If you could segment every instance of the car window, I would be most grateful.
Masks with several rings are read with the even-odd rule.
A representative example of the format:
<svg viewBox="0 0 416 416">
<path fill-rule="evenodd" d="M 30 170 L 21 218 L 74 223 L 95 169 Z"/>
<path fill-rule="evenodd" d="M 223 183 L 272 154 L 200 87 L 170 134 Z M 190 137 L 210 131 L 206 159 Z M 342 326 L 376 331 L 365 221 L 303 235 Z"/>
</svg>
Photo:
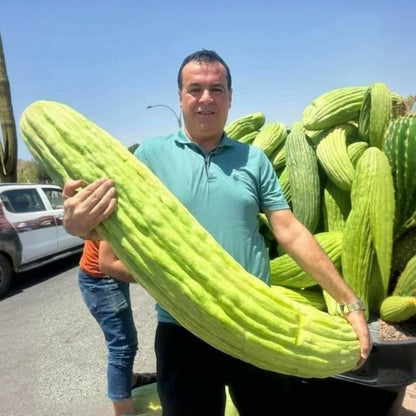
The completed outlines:
<svg viewBox="0 0 416 416">
<path fill-rule="evenodd" d="M 6 194 L 1 194 L 0 197 L 0 199 L 3 205 L 6 209 L 6 210 L 10 212 L 14 212 L 14 209 L 13 209 L 9 199 Z"/>
<path fill-rule="evenodd" d="M 44 211 L 45 207 L 38 192 L 34 189 L 28 189 L 9 190 L 5 191 L 1 194 L 1 199 L 3 204 L 8 211 L 15 213 L 26 213 L 31 212 Z"/>
<path fill-rule="evenodd" d="M 63 206 L 62 191 L 51 188 L 43 188 L 43 190 L 47 197 L 53 209 L 58 209 L 63 208 Z"/>
</svg>

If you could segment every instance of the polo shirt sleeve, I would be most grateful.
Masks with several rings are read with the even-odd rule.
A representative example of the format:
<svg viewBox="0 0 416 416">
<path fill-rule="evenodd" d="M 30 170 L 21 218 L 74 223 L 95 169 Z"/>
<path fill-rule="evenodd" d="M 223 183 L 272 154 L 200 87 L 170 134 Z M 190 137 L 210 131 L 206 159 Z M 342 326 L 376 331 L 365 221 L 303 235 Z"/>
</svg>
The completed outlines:
<svg viewBox="0 0 416 416">
<path fill-rule="evenodd" d="M 158 166 L 161 151 L 163 150 L 163 137 L 155 136 L 143 139 L 141 143 L 134 153 L 134 156 L 143 163 L 149 167 L 153 172 L 156 165 Z"/>
<path fill-rule="evenodd" d="M 134 156 L 142 162 L 146 164 L 146 159 L 144 150 L 144 146 L 143 145 L 139 145 L 139 147 L 135 150 L 134 155 Z"/>
</svg>

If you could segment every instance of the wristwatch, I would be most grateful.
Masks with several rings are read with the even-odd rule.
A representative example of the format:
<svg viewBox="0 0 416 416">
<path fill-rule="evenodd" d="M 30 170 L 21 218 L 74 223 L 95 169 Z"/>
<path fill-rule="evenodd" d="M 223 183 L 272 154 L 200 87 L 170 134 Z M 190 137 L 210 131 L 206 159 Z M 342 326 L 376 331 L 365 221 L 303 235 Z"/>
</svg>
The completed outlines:
<svg viewBox="0 0 416 416">
<path fill-rule="evenodd" d="M 340 304 L 340 309 L 342 314 L 348 314 L 354 311 L 362 311 L 366 310 L 366 308 L 364 303 L 359 297 L 356 302 L 349 304 Z"/>
</svg>

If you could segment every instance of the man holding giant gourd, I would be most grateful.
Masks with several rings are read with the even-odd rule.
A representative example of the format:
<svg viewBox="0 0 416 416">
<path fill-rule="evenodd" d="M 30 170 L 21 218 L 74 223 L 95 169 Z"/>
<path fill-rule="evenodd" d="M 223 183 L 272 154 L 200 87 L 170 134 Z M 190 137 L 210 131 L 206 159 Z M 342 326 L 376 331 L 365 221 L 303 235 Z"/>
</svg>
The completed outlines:
<svg viewBox="0 0 416 416">
<path fill-rule="evenodd" d="M 75 190 L 87 181 L 67 181 L 63 190 L 66 196 L 64 225 L 69 232 L 91 239 L 101 238 L 100 268 L 116 279 L 114 264 L 122 262 L 126 266 L 122 276 L 141 283 L 157 300 L 158 322 L 155 343 L 159 395 L 165 416 L 182 415 L 223 415 L 225 406 L 225 385 L 229 388 L 230 396 L 241 415 L 279 414 L 279 394 L 284 394 L 287 378 L 280 374 L 307 377 L 325 377 L 362 365 L 370 354 L 371 341 L 362 303 L 344 281 L 310 232 L 294 215 L 284 197 L 273 167 L 265 154 L 258 148 L 226 137 L 224 129 L 232 99 L 231 75 L 227 64 L 214 51 L 202 50 L 185 57 L 178 74 L 179 99 L 185 127 L 172 135 L 144 140 L 135 152 L 144 175 L 152 191 L 134 201 L 138 219 L 124 217 L 123 199 L 125 195 L 134 200 L 136 182 L 121 185 L 115 177 L 94 181 L 75 195 Z M 266 215 L 275 238 L 281 247 L 342 306 L 344 317 L 330 317 L 269 293 L 270 270 L 268 253 L 259 229 L 259 215 L 262 211 Z M 124 224 L 137 224 L 137 251 L 132 254 L 134 243 L 124 241 L 134 230 L 105 228 L 105 223 L 115 216 Z M 164 186 L 169 190 L 158 195 L 159 188 Z"/>
</svg>

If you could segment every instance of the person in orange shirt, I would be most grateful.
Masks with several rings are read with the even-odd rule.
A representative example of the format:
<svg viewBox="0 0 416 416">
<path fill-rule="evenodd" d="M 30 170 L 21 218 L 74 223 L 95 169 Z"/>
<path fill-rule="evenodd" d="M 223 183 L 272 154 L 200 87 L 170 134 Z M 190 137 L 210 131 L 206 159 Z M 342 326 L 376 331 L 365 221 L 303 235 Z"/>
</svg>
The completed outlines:
<svg viewBox="0 0 416 416">
<path fill-rule="evenodd" d="M 86 240 L 79 265 L 78 278 L 79 285 L 83 299 L 91 314 L 95 318 L 103 332 L 108 350 L 107 379 L 107 395 L 113 404 L 115 416 L 130 414 L 135 414 L 130 390 L 140 386 L 156 382 L 156 373 L 133 373 L 133 365 L 138 346 L 137 332 L 131 307 L 129 282 L 114 279 L 99 270 L 99 250 L 100 242 L 96 240 Z"/>
</svg>

